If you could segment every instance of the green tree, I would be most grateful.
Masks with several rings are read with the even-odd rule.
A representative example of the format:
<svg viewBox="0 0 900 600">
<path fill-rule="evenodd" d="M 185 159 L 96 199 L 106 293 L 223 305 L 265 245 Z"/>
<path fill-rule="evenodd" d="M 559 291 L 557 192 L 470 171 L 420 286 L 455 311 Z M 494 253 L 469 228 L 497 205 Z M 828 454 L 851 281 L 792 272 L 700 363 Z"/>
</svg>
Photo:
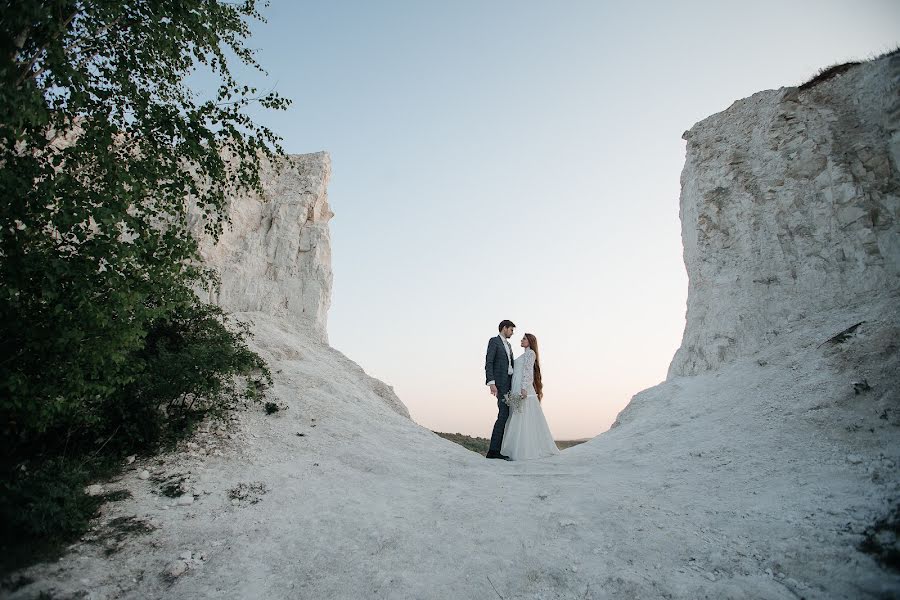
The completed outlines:
<svg viewBox="0 0 900 600">
<path fill-rule="evenodd" d="M 109 428 L 114 413 L 120 421 L 129 419 L 123 405 L 141 395 L 144 409 L 169 414 L 174 405 L 189 407 L 199 398 L 230 390 L 229 377 L 265 369 L 261 360 L 244 346 L 245 330 L 228 329 L 226 315 L 199 303 L 191 287 L 211 283 L 211 276 L 198 263 L 197 243 L 190 233 L 188 201 L 202 209 L 206 232 L 216 237 L 225 223 L 225 198 L 241 190 L 259 188 L 259 161 L 282 154 L 277 135 L 249 119 L 246 109 L 251 103 L 282 110 L 289 102 L 273 92 L 263 93 L 237 82 L 232 65 L 263 71 L 246 44 L 252 20 L 263 20 L 255 1 L 223 2 L 212 0 L 3 0 L 0 4 L 0 238 L 0 412 L 6 481 L 23 457 L 52 455 L 76 431 L 86 438 Z M 205 96 L 190 89 L 185 79 L 199 68 L 217 81 Z M 170 379 L 159 370 L 176 368 L 179 377 Z"/>
<path fill-rule="evenodd" d="M 71 414 L 75 405 L 86 409 L 79 418 L 95 418 L 85 401 L 109 395 L 135 378 L 126 358 L 143 344 L 149 324 L 192 300 L 188 288 L 204 275 L 196 266 L 197 246 L 188 229 L 185 198 L 193 198 L 207 212 L 207 230 L 215 236 L 222 229 L 225 195 L 243 187 L 257 187 L 259 156 L 279 151 L 274 133 L 253 123 L 241 109 L 254 101 L 273 109 L 287 104 L 274 92 L 257 98 L 255 89 L 237 84 L 229 68 L 229 55 L 252 67 L 259 67 L 244 41 L 249 34 L 247 19 L 261 19 L 253 0 L 235 4 L 208 0 L 86 1 L 3 2 L 0 102 L 0 264 L 0 397 L 12 428 L 43 429 L 62 413 Z M 221 77 L 216 96 L 202 101 L 184 83 L 197 64 Z"/>
</svg>

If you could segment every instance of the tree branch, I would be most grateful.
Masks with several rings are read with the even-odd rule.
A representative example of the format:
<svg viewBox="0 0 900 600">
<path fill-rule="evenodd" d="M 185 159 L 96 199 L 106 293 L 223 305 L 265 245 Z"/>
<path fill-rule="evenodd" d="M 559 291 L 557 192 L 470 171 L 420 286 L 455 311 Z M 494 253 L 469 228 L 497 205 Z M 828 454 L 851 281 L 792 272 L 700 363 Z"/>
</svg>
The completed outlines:
<svg viewBox="0 0 900 600">
<path fill-rule="evenodd" d="M 17 88 L 23 82 L 28 79 L 35 79 L 41 75 L 48 67 L 43 67 L 29 75 L 29 73 L 40 56 L 39 52 L 29 66 L 27 71 L 22 75 L 17 83 Z M 101 29 L 90 37 L 94 38 L 99 38 L 108 32 L 118 24 L 122 19 L 124 15 L 120 15 L 106 25 L 100 28 Z M 90 56 L 80 61 L 77 67 L 78 71 L 82 69 L 102 52 L 102 49 L 98 49 Z M 76 46 L 63 51 L 67 54 L 79 51 L 82 48 Z M 46 48 L 46 44 L 41 50 L 41 52 Z"/>
<path fill-rule="evenodd" d="M 39 48 L 32 59 L 21 74 L 16 83 L 17 88 L 21 86 L 29 77 L 29 75 L 37 62 L 49 46 L 61 33 L 67 29 L 69 25 L 77 15 L 83 12 L 83 8 L 76 10 L 64 21 L 59 29 L 46 41 L 44 45 Z M 24 44 L 24 40 L 27 34 L 27 29 L 21 33 L 21 40 L 16 39 L 17 43 L 20 41 L 19 48 Z M 42 68 L 33 74 L 32 78 L 35 78 L 42 73 L 45 69 Z"/>
</svg>

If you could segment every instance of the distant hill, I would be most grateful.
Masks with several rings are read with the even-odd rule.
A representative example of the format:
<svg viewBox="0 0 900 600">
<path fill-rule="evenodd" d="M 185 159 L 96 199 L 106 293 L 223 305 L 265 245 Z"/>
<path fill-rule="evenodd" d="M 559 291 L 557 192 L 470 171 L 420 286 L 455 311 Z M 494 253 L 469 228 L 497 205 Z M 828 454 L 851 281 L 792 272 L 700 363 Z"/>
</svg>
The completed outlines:
<svg viewBox="0 0 900 600">
<path fill-rule="evenodd" d="M 458 433 L 449 433 L 434 431 L 434 433 L 448 440 L 458 444 L 472 451 L 482 455 L 486 455 L 489 445 L 489 439 L 478 437 L 474 437 Z M 556 440 L 557 447 L 561 450 L 586 442 L 589 438 L 584 439 L 572 440 Z"/>
</svg>

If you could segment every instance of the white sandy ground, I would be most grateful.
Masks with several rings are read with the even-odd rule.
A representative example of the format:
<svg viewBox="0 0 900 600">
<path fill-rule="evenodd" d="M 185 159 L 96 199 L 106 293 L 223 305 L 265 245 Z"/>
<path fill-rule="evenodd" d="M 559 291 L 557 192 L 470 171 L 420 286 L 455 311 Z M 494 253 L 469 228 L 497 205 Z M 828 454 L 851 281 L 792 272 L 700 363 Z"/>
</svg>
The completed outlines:
<svg viewBox="0 0 900 600">
<path fill-rule="evenodd" d="M 898 402 L 897 297 L 867 308 L 841 310 L 811 318 L 784 332 L 783 342 L 711 374 L 674 378 L 637 395 L 612 430 L 550 459 L 518 463 L 487 460 L 424 429 L 392 409 L 393 393 L 341 354 L 261 313 L 251 314 L 259 348 L 277 370 L 274 395 L 289 408 L 267 417 L 259 408 L 242 414 L 229 429 L 196 436 L 197 449 L 132 464 L 121 478 L 103 484 L 104 490 L 129 489 L 134 498 L 105 504 L 94 532 L 56 563 L 35 566 L 19 574 L 35 581 L 5 595 L 11 598 L 33 598 L 46 591 L 51 598 L 415 598 L 419 599 L 610 598 L 900 598 L 900 577 L 856 549 L 863 531 L 900 499 L 900 407 Z M 158 493 L 159 484 L 138 475 L 145 468 L 153 475 L 187 474 L 194 501 L 185 507 Z M 112 518 L 135 515 L 156 527 L 147 535 L 132 534 L 119 544 L 102 538 Z M 246 499 L 232 503 L 227 492 L 242 482 L 266 485 L 256 504 Z M 818 345 L 836 332 L 863 319 L 867 322 L 846 343 Z M 849 381 L 866 376 L 873 390 L 855 396 Z"/>
</svg>

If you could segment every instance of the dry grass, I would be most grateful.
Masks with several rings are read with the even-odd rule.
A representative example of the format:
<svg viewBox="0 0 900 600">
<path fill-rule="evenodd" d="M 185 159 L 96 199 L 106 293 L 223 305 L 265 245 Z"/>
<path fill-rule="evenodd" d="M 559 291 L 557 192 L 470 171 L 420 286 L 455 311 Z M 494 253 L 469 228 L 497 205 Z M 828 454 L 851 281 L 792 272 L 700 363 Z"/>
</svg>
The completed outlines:
<svg viewBox="0 0 900 600">
<path fill-rule="evenodd" d="M 834 65 L 820 69 L 813 77 L 799 86 L 799 91 L 806 91 L 826 81 L 841 75 L 845 73 L 854 67 L 863 63 L 878 60 L 885 57 L 896 55 L 900 52 L 900 46 L 893 49 L 872 57 L 865 61 L 850 61 Z"/>
<path fill-rule="evenodd" d="M 809 80 L 799 86 L 799 91 L 806 91 L 818 85 L 823 82 L 838 76 L 846 72 L 855 66 L 862 64 L 858 60 L 834 65 L 819 70 L 819 72 Z"/>
</svg>

